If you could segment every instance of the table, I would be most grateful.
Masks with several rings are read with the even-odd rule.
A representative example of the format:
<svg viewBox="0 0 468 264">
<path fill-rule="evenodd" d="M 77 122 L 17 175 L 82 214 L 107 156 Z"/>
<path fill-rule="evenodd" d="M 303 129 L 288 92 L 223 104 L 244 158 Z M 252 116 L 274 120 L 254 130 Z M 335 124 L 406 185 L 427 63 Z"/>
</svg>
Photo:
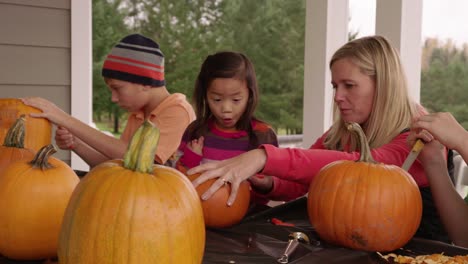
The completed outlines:
<svg viewBox="0 0 468 264">
<path fill-rule="evenodd" d="M 308 221 L 307 210 L 307 201 L 304 196 L 296 200 L 272 208 L 264 207 L 250 212 L 241 223 L 230 228 L 220 229 L 207 228 L 206 233 L 206 243 L 203 264 L 217 264 L 224 263 L 251 264 L 276 263 L 277 258 L 281 256 L 288 243 L 288 235 L 293 232 L 303 232 L 313 241 L 320 241 L 320 246 L 300 244 L 289 259 L 289 263 L 294 264 L 375 264 L 389 264 L 376 253 L 353 250 L 322 242 Z M 397 254 L 412 256 L 424 254 L 443 253 L 450 256 L 455 255 L 468 255 L 468 249 L 436 241 L 418 238 L 414 238 L 401 249 L 393 252 Z M 9 260 L 0 256 L 0 264 L 46 264 L 45 260 L 31 261 L 19 261 Z M 274 217 L 283 222 L 294 226 L 276 225 L 271 222 Z M 84 176 L 85 172 L 78 172 L 80 177 Z"/>
<path fill-rule="evenodd" d="M 262 263 L 276 263 L 277 258 L 281 256 L 288 243 L 288 235 L 292 232 L 303 232 L 312 240 L 320 241 L 320 246 L 306 245 L 301 244 L 289 258 L 291 264 L 308 263 L 306 264 L 341 263 L 345 264 L 388 263 L 376 253 L 353 250 L 328 244 L 321 241 L 309 222 L 306 209 L 307 199 L 303 197 L 296 200 L 261 212 L 248 215 L 240 224 L 227 229 L 207 229 L 207 234 L 204 264 L 229 263 L 257 264 Z M 468 249 L 436 241 L 418 238 L 414 238 L 401 249 L 393 252 L 397 254 L 412 256 L 424 254 L 441 253 L 448 255 L 468 255 Z M 289 224 L 294 224 L 294 226 L 287 226 L 275 225 L 270 222 L 273 217 Z"/>
</svg>

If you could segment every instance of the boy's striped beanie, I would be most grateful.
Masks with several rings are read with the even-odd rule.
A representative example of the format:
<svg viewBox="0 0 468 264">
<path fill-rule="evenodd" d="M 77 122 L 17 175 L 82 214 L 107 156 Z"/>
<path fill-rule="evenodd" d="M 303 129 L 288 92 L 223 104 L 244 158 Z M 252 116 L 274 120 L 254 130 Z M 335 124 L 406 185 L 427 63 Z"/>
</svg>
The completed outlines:
<svg viewBox="0 0 468 264">
<path fill-rule="evenodd" d="M 157 87 L 163 86 L 165 85 L 164 74 L 164 56 L 156 42 L 139 34 L 133 34 L 125 37 L 111 50 L 104 62 L 102 70 L 102 76 L 109 78 L 121 80 L 129 82 Z"/>
</svg>

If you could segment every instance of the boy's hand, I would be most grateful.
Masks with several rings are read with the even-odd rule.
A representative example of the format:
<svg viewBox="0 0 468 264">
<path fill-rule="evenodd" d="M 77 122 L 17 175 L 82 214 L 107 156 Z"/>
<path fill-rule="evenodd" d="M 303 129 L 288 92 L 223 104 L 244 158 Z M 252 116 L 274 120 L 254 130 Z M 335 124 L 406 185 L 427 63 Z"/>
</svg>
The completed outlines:
<svg viewBox="0 0 468 264">
<path fill-rule="evenodd" d="M 204 144 L 204 138 L 202 135 L 199 139 L 195 139 L 189 142 L 187 145 L 188 148 L 195 153 L 201 156 Z"/>
<path fill-rule="evenodd" d="M 55 140 L 57 145 L 60 149 L 69 150 L 73 150 L 76 145 L 75 139 L 73 135 L 66 128 L 59 126 L 58 125 L 55 135 Z"/>
</svg>

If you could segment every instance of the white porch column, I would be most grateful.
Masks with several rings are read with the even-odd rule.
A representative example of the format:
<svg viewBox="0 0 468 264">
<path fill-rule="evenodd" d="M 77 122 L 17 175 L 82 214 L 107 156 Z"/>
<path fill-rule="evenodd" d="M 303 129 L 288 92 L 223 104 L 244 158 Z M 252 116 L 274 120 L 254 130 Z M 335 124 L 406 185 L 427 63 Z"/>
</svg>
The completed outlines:
<svg viewBox="0 0 468 264">
<path fill-rule="evenodd" d="M 303 123 L 303 147 L 307 148 L 314 143 L 316 139 L 326 131 L 332 123 L 333 90 L 331 84 L 331 76 L 328 64 L 330 59 L 334 52 L 346 42 L 348 38 L 348 0 L 307 0 L 306 7 L 306 19 L 304 71 L 304 92 Z"/>
<path fill-rule="evenodd" d="M 71 115 L 88 124 L 92 123 L 92 0 L 84 0 L 76 1 L 71 1 Z M 80 157 L 73 153 L 71 155 L 71 167 L 76 170 L 83 170 L 88 171 L 89 167 Z"/>
<path fill-rule="evenodd" d="M 407 76 L 410 96 L 419 103 L 420 99 L 420 82 L 421 72 L 422 34 L 422 8 L 423 0 L 377 0 L 376 7 L 376 34 L 385 36 L 389 39 L 397 50 L 399 50 L 404 68 Z"/>
</svg>

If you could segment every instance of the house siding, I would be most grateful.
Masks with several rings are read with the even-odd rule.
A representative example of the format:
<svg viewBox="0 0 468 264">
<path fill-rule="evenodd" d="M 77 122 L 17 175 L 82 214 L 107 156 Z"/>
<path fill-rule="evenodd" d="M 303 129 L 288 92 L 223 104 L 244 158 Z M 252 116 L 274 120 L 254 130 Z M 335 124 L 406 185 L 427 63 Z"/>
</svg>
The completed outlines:
<svg viewBox="0 0 468 264">
<path fill-rule="evenodd" d="M 71 23 L 70 0 L 0 0 L 0 48 L 0 98 L 17 98 L 29 96 L 40 96 L 52 101 L 65 111 L 70 113 L 71 105 Z M 55 156 L 67 162 L 71 161 L 69 151 L 60 151 Z"/>
</svg>

